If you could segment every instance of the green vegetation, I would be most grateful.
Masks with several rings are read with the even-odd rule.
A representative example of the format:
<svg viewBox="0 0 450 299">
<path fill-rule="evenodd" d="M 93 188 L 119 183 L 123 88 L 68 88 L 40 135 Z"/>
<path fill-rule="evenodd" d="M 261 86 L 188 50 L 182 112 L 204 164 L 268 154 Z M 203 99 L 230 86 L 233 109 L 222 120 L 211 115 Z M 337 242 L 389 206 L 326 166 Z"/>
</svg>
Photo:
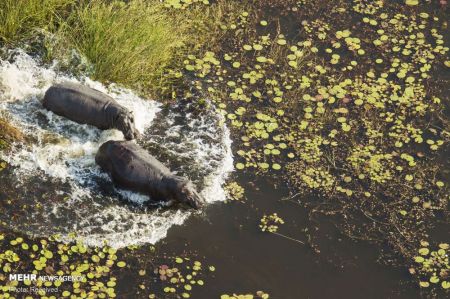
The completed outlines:
<svg viewBox="0 0 450 299">
<path fill-rule="evenodd" d="M 422 247 L 418 249 L 417 254 L 414 258 L 417 266 L 413 267 L 409 269 L 410 273 L 414 274 L 418 272 L 421 277 L 419 284 L 423 288 L 430 287 L 430 283 L 436 285 L 440 284 L 443 289 L 450 289 L 450 284 L 448 281 L 448 272 L 450 271 L 450 267 L 448 254 L 449 244 L 445 243 L 438 244 L 438 249 L 434 251 L 430 251 L 429 246 L 430 244 L 426 241 L 421 241 L 420 244 Z"/>
<path fill-rule="evenodd" d="M 450 138 L 449 123 L 444 111 L 448 97 L 442 94 L 444 86 L 439 79 L 449 66 L 442 30 L 447 26 L 437 10 L 432 13 L 424 6 L 386 1 L 353 1 L 277 1 L 266 4 L 260 2 L 240 14 L 234 21 L 219 27 L 225 32 L 221 50 L 210 49 L 198 55 L 189 55 L 185 61 L 185 71 L 194 77 L 196 89 L 201 96 L 212 99 L 233 129 L 234 138 L 243 141 L 235 145 L 236 169 L 288 179 L 296 195 L 317 195 L 323 200 L 313 211 L 337 218 L 342 232 L 353 238 L 375 242 L 387 242 L 407 265 L 414 260 L 420 240 L 427 238 L 433 222 L 448 207 L 449 189 L 440 165 Z M 262 218 L 262 228 L 278 234 L 278 225 L 270 215 Z M 449 271 L 444 264 L 438 263 L 436 275 L 445 280 Z M 278 9 L 281 16 L 287 15 L 291 22 L 287 24 L 271 15 L 272 9 Z M 293 34 L 290 28 L 302 28 Z M 445 289 L 449 282 L 445 281 L 440 284 Z M 321 16 L 314 14 L 320 8 Z"/>
<path fill-rule="evenodd" d="M 274 213 L 270 215 L 264 215 L 262 219 L 261 220 L 259 227 L 260 227 L 261 231 L 266 232 L 274 233 L 278 231 L 279 225 L 281 225 L 285 223 L 283 219 L 278 216 L 277 213 Z"/>
<path fill-rule="evenodd" d="M 257 291 L 255 295 L 251 294 L 240 295 L 236 294 L 228 295 L 229 294 L 224 294 L 220 296 L 220 299 L 257 299 L 259 298 L 264 299 L 268 299 L 270 295 L 262 291 Z"/>
<path fill-rule="evenodd" d="M 448 240 L 430 240 L 430 232 L 436 219 L 446 217 L 449 197 L 449 182 L 442 169 L 442 161 L 449 146 L 448 95 L 444 92 L 449 83 L 444 74 L 449 68 L 445 13 L 441 6 L 422 1 L 373 1 L 353 0 L 311 1 L 307 0 L 243 1 L 222 0 L 210 5 L 208 1 L 100 1 L 43 1 L 6 1 L 0 4 L 0 43 L 10 46 L 31 36 L 37 27 L 57 36 L 53 57 L 66 54 L 68 49 L 76 49 L 93 64 L 94 78 L 107 82 L 115 82 L 204 104 L 212 101 L 232 129 L 237 171 L 252 172 L 287 181 L 296 195 L 285 201 L 303 205 L 310 194 L 319 201 L 307 204 L 312 216 L 318 213 L 337 218 L 341 231 L 351 238 L 382 244 L 387 242 L 403 267 L 408 270 L 421 288 L 444 291 L 449 288 Z M 166 265 L 155 269 L 164 283 L 163 293 L 179 293 L 187 299 L 190 286 L 186 288 L 183 274 Z M 261 217 L 260 230 L 303 243 L 278 232 L 286 225 L 280 215 L 275 213 Z M 231 201 L 243 201 L 244 189 L 233 181 L 226 188 Z M 18 259 L 8 246 L 2 259 Z M 252 298 L 254 295 L 222 295 L 223 298 Z M 0 143 L 15 134 L 4 135 L 0 120 Z M 95 289 L 109 295 L 114 293 L 104 286 Z M 185 259 L 177 258 L 174 263 L 185 263 Z M 304 195 L 301 203 L 293 198 Z M 37 252 L 31 259 L 40 260 Z M 101 248 L 91 254 L 100 255 Z"/>
<path fill-rule="evenodd" d="M 127 5 L 122 2 L 105 3 L 101 1 L 93 1 L 84 6 L 74 8 L 71 14 L 62 27 L 62 35 L 66 41 L 84 55 L 94 66 L 94 78 L 101 81 L 118 82 L 130 86 L 136 86 L 140 85 L 151 86 L 159 83 L 163 70 L 172 59 L 175 51 L 185 43 L 190 36 L 185 35 L 189 25 L 178 17 L 167 12 L 159 1 L 132 1 Z"/>
<path fill-rule="evenodd" d="M 214 31 L 205 31 L 205 22 L 213 22 L 222 17 L 222 8 L 214 10 L 196 8 L 188 12 L 169 9 L 158 0 L 110 1 L 103 0 L 83 1 L 66 0 L 62 1 L 47 0 L 41 1 L 8 1 L 0 2 L 0 45 L 15 47 L 33 40 L 39 35 L 43 35 L 42 46 L 46 52 L 46 58 L 49 62 L 54 59 L 64 60 L 70 53 L 69 49 L 75 50 L 93 66 L 92 75 L 97 81 L 118 83 L 149 93 L 170 89 L 170 81 L 179 78 L 179 73 L 172 76 L 162 76 L 169 65 L 177 64 L 187 45 L 191 49 L 214 39 Z"/>
<path fill-rule="evenodd" d="M 204 267 L 200 261 L 185 257 L 161 257 L 156 256 L 154 247 L 131 247 L 119 250 L 106 246 L 99 248 L 91 248 L 84 245 L 80 241 L 68 243 L 61 242 L 56 235 L 50 238 L 30 239 L 25 236 L 12 237 L 12 233 L 0 233 L 0 265 L 2 272 L 0 276 L 0 295 L 4 298 L 15 298 L 17 293 L 14 289 L 25 287 L 34 287 L 43 289 L 36 294 L 43 298 L 124 298 L 116 289 L 119 284 L 133 280 L 135 284 L 126 288 L 128 292 L 131 286 L 137 294 L 144 298 L 159 298 L 168 294 L 182 298 L 190 298 L 192 290 L 204 286 L 205 274 L 215 271 L 213 266 Z M 39 275 L 62 276 L 72 276 L 77 277 L 77 281 L 70 282 L 58 280 L 50 281 L 44 281 L 39 279 L 35 281 L 27 280 L 23 281 L 9 280 L 9 273 L 15 274 L 20 272 Z M 44 288 L 58 288 L 58 293 L 46 292 Z M 31 295 L 23 298 L 35 298 Z M 128 264 L 132 262 L 133 268 Z"/>
<path fill-rule="evenodd" d="M 23 0 L 19 1 L 15 0 L 4 0 L 0 2 L 0 45 L 3 43 L 9 45 L 24 39 L 28 39 L 36 35 L 36 29 L 53 30 L 56 20 L 58 14 L 68 7 L 68 5 L 75 2 L 74 0 Z"/>
<path fill-rule="evenodd" d="M 0 150 L 5 150 L 9 147 L 10 143 L 23 141 L 23 134 L 19 130 L 8 123 L 8 121 L 0 117 Z"/>
<path fill-rule="evenodd" d="M 244 196 L 245 191 L 243 187 L 236 182 L 229 182 L 224 188 L 227 194 L 227 198 L 230 200 L 235 201 L 244 201 L 245 199 L 245 194 Z"/>
<path fill-rule="evenodd" d="M 204 4 L 209 4 L 209 1 L 207 0 L 163 0 L 165 7 L 179 9 L 183 9 L 187 8 L 192 4 L 200 2 Z"/>
</svg>

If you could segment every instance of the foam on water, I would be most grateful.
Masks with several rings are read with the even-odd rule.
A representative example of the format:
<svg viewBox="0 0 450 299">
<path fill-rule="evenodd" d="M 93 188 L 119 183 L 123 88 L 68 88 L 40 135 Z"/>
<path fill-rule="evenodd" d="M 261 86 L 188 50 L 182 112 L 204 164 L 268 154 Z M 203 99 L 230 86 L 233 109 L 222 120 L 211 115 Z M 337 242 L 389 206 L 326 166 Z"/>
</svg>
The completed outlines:
<svg viewBox="0 0 450 299">
<path fill-rule="evenodd" d="M 116 130 L 101 131 L 93 127 L 76 123 L 45 110 L 40 103 L 46 90 L 55 82 L 70 81 L 85 84 L 108 94 L 135 113 L 136 127 L 145 137 L 139 142 L 158 158 L 170 157 L 165 163 L 175 165 L 177 172 L 189 177 L 202 188 L 201 192 L 209 202 L 226 199 L 222 185 L 233 166 L 229 133 L 219 116 L 213 110 L 194 117 L 181 105 L 165 108 L 155 101 L 142 99 L 131 91 L 114 85 L 105 86 L 86 77 L 77 78 L 57 72 L 56 64 L 50 67 L 42 67 L 38 60 L 16 50 L 9 61 L 0 60 L 0 111 L 7 112 L 13 124 L 22 130 L 33 141 L 28 145 L 16 145 L 10 153 L 0 157 L 15 167 L 13 174 L 18 196 L 24 193 L 30 181 L 39 180 L 56 196 L 65 197 L 65 201 L 49 199 L 45 201 L 37 196 L 32 201 L 45 205 L 47 209 L 31 212 L 32 217 L 23 229 L 34 235 L 46 235 L 59 234 L 66 240 L 74 232 L 89 245 L 100 245 L 106 242 L 115 248 L 133 244 L 154 243 L 165 237 L 169 228 L 183 223 L 192 212 L 164 208 L 146 209 L 142 205 L 149 198 L 139 194 L 114 188 L 110 179 L 95 163 L 95 155 L 100 145 L 107 140 L 123 140 L 123 134 Z M 20 229 L 23 224 L 11 221 L 10 225 Z M 124 203 L 124 201 L 134 202 L 136 206 Z M 183 162 L 178 165 L 172 161 Z"/>
</svg>

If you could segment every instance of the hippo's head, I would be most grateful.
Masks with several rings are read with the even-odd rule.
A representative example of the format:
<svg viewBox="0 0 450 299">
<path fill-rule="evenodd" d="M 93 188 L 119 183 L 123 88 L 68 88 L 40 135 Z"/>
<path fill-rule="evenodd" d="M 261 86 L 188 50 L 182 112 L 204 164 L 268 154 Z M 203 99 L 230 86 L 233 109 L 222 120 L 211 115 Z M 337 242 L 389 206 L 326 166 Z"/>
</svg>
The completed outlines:
<svg viewBox="0 0 450 299">
<path fill-rule="evenodd" d="M 122 132 L 127 140 L 132 140 L 138 138 L 140 134 L 136 128 L 133 113 L 127 110 L 125 110 L 120 112 L 116 121 L 116 128 Z"/>
<path fill-rule="evenodd" d="M 194 186 L 191 181 L 185 180 L 182 185 L 179 186 L 174 193 L 175 200 L 181 203 L 183 203 L 197 209 L 200 208 L 205 205 L 206 202 L 202 195 L 199 194 L 196 190 Z"/>
</svg>

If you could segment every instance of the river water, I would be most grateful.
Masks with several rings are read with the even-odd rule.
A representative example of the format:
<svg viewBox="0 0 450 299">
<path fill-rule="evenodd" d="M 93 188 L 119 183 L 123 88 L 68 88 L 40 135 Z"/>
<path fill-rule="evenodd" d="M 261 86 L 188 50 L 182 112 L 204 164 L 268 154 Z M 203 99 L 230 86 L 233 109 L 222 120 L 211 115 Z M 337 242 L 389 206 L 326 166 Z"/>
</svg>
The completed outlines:
<svg viewBox="0 0 450 299">
<path fill-rule="evenodd" d="M 11 221 L 7 213 L 2 213 L 3 220 L 13 228 L 23 230 L 33 235 L 49 235 L 60 234 L 63 239 L 70 239 L 74 232 L 89 245 L 101 245 L 105 241 L 111 246 L 118 248 L 137 244 L 154 243 L 165 237 L 170 226 L 182 224 L 193 212 L 159 207 L 144 208 L 143 203 L 149 199 L 142 195 L 114 188 L 110 179 L 95 163 L 94 157 L 100 145 L 107 140 L 123 140 L 123 134 L 116 130 L 101 131 L 93 127 L 78 124 L 45 110 L 41 103 L 45 91 L 54 83 L 65 81 L 79 82 L 111 95 L 122 105 L 134 112 L 137 128 L 144 136 L 139 142 L 164 162 L 174 167 L 177 172 L 190 178 L 201 188 L 201 192 L 209 203 L 226 200 L 222 185 L 233 167 L 229 134 L 219 115 L 211 110 L 192 117 L 190 107 L 175 104 L 170 107 L 163 107 L 157 102 L 141 98 L 131 91 L 112 85 L 107 87 L 86 77 L 77 78 L 56 72 L 57 64 L 47 67 L 41 66 L 38 60 L 17 49 L 11 52 L 9 61 L 0 61 L 0 110 L 11 117 L 11 123 L 21 130 L 31 139 L 28 143 L 17 145 L 8 153 L 3 153 L 1 158 L 13 166 L 14 170 L 1 179 L 5 185 L 14 186 L 14 196 L 28 206 L 42 206 L 46 209 L 28 209 L 18 214 L 17 221 Z M 39 192 L 30 190 L 30 186 L 46 186 Z"/>
<path fill-rule="evenodd" d="M 177 253 L 186 248 L 197 251 L 208 258 L 208 262 L 216 266 L 215 278 L 192 298 L 217 298 L 218 292 L 244 294 L 262 290 L 270 294 L 273 299 L 293 299 L 308 298 L 315 299 L 334 298 L 361 299 L 400 298 L 405 299 L 422 298 L 416 286 L 405 268 L 397 268 L 377 262 L 381 248 L 364 242 L 356 242 L 342 236 L 326 218 L 318 219 L 320 223 L 311 223 L 305 210 L 294 204 L 280 201 L 288 195 L 288 190 L 283 187 L 274 187 L 270 179 L 243 176 L 236 178 L 246 187 L 248 203 L 244 204 L 229 204 L 217 203 L 208 207 L 205 217 L 193 217 L 181 226 L 173 227 L 166 238 L 158 245 L 160 251 Z M 284 234 L 305 242 L 308 236 L 302 231 L 306 228 L 313 232 L 315 242 L 319 247 L 320 253 L 296 242 L 273 235 L 262 233 L 258 226 L 261 216 L 275 211 L 285 219 L 291 219 L 280 229 Z"/>
<path fill-rule="evenodd" d="M 1 198 L 15 199 L 15 205 L 5 205 L 0 217 L 0 221 L 19 231 L 35 236 L 47 236 L 59 233 L 63 240 L 71 240 L 75 234 L 89 245 L 102 245 L 104 241 L 117 248 L 138 244 L 156 244 L 159 251 L 176 254 L 188 248 L 203 256 L 218 269 L 206 286 L 197 290 L 193 298 L 216 298 L 219 293 L 254 293 L 258 290 L 267 291 L 274 299 L 319 298 L 417 298 L 421 295 L 404 270 L 377 263 L 379 248 L 366 243 L 359 243 L 344 238 L 328 222 L 310 223 L 305 211 L 297 205 L 280 201 L 289 194 L 285 188 L 273 186 L 273 182 L 264 178 L 242 177 L 235 178 L 246 188 L 247 203 L 224 204 L 225 194 L 222 185 L 234 170 L 229 133 L 220 116 L 212 110 L 198 114 L 187 105 L 176 104 L 165 107 L 154 101 L 144 99 L 129 90 L 113 85 L 107 87 L 86 77 L 74 77 L 57 71 L 57 64 L 45 67 L 35 58 L 17 50 L 10 53 L 10 59 L 0 61 L 0 110 L 11 118 L 11 122 L 26 134 L 29 142 L 15 145 L 11 152 L 3 153 L 1 157 L 14 167 L 0 173 Z M 77 124 L 45 110 L 40 102 L 46 89 L 54 83 L 68 80 L 82 83 L 107 93 L 135 113 L 138 128 L 144 136 L 138 142 L 180 174 L 192 178 L 210 204 L 202 214 L 163 207 L 144 208 L 143 203 L 149 199 L 141 195 L 114 188 L 109 178 L 95 165 L 94 156 L 100 144 L 111 139 L 120 140 L 124 137 L 116 130 L 100 131 L 94 128 Z M 290 221 L 283 233 L 304 242 L 312 230 L 320 253 L 297 242 L 259 231 L 258 224 L 262 215 L 276 211 Z"/>
</svg>

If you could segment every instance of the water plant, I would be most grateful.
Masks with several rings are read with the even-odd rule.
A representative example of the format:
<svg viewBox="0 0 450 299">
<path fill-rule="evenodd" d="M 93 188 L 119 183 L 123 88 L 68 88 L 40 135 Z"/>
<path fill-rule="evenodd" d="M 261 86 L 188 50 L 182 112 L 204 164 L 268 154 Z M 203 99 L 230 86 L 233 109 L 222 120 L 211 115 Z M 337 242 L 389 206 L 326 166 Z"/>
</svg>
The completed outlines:
<svg viewBox="0 0 450 299">
<path fill-rule="evenodd" d="M 284 224 L 284 220 L 277 215 L 277 213 L 273 213 L 269 215 L 264 215 L 261 221 L 259 226 L 263 232 L 268 231 L 266 232 L 274 233 L 278 231 L 279 225 Z"/>
<path fill-rule="evenodd" d="M 16 142 L 20 142 L 24 140 L 24 136 L 23 136 L 22 132 L 10 124 L 6 119 L 0 118 L 0 151 L 5 150 L 9 147 L 11 143 Z"/>
<path fill-rule="evenodd" d="M 191 5 L 195 3 L 201 3 L 206 5 L 210 3 L 209 2 L 208 0 L 164 0 L 164 5 L 169 8 L 181 9 L 185 9 L 189 7 Z"/>
<path fill-rule="evenodd" d="M 443 75 L 449 68 L 445 13 L 446 0 L 434 5 L 427 1 L 333 1 L 282 0 L 270 1 L 246 1 L 237 8 L 236 1 L 167 1 L 132 1 L 128 2 L 95 0 L 65 11 L 69 17 L 58 23 L 57 30 L 69 47 L 74 46 L 95 65 L 94 76 L 105 81 L 112 80 L 131 85 L 164 86 L 163 81 L 177 82 L 167 88 L 173 98 L 180 97 L 203 105 L 209 98 L 231 128 L 234 140 L 235 168 L 239 171 L 256 173 L 286 182 L 302 200 L 298 202 L 310 210 L 310 217 L 317 213 L 334 218 L 341 231 L 351 238 L 389 245 L 403 267 L 408 268 L 420 287 L 440 291 L 448 289 L 448 240 L 428 240 L 433 221 L 445 214 L 450 196 L 448 180 L 442 169 L 450 138 L 450 126 L 445 111 L 449 96 L 443 92 L 449 82 Z M 162 293 L 190 293 L 180 278 L 191 274 L 180 274 L 178 264 L 190 263 L 180 257 L 152 268 L 158 279 L 165 284 Z M 261 217 L 260 227 L 262 231 L 293 239 L 278 232 L 285 221 L 275 213 Z M 178 20 L 180 10 L 185 17 L 201 12 L 211 20 L 197 22 L 192 26 Z M 7 21 L 1 34 L 3 43 L 13 40 L 7 32 L 23 32 Z M 240 199 L 243 191 L 237 184 L 230 183 L 227 188 L 232 199 Z M 3 254 L 10 264 L 22 256 L 14 250 Z M 40 17 L 29 19 L 28 27 L 46 26 Z M 204 33 L 194 38 L 187 33 L 191 28 Z M 255 295 L 233 295 L 223 298 L 251 298 Z M 16 12 L 21 12 L 15 2 L 6 1 Z M 35 266 L 45 269 L 40 254 Z M 8 239 L 10 246 L 21 244 L 20 240 Z M 126 269 L 129 264 L 115 263 L 116 268 Z M 20 19 L 11 13 L 10 19 Z"/>
<path fill-rule="evenodd" d="M 227 192 L 228 198 L 234 201 L 240 201 L 244 200 L 244 193 L 245 191 L 243 187 L 236 182 L 229 182 L 225 187 L 225 191 Z"/>
<path fill-rule="evenodd" d="M 0 236 L 0 267 L 3 271 L 0 275 L 0 297 L 5 298 L 15 298 L 17 288 L 24 287 L 35 287 L 39 289 L 35 295 L 41 298 L 113 298 L 125 296 L 116 287 L 128 278 L 133 269 L 130 269 L 130 263 L 139 269 L 136 278 L 137 285 L 133 285 L 140 298 L 155 298 L 169 294 L 183 298 L 190 298 L 193 289 L 205 285 L 206 274 L 215 271 L 213 266 L 205 267 L 200 261 L 192 259 L 186 255 L 174 257 L 156 257 L 154 247 L 131 246 L 123 249 L 117 250 L 106 245 L 102 247 L 89 247 L 84 245 L 82 241 L 62 242 L 57 235 L 47 238 L 32 239 L 25 236 L 15 236 L 9 232 L 2 232 Z M 20 281 L 14 280 L 9 280 L 9 274 L 18 272 L 34 274 L 38 277 L 43 276 L 53 276 L 57 277 L 68 276 L 76 277 L 74 281 L 63 281 L 59 279 L 46 280 L 42 279 Z M 140 259 L 140 255 L 146 255 L 147 259 Z M 56 296 L 52 288 L 58 288 Z"/>
<path fill-rule="evenodd" d="M 160 280 L 163 282 L 163 292 L 166 294 L 177 294 L 183 298 L 190 298 L 193 288 L 201 287 L 205 284 L 204 280 L 199 277 L 206 268 L 200 261 L 193 261 L 188 257 L 183 258 L 181 257 L 175 257 L 175 263 L 173 267 L 169 267 L 168 265 L 162 265 L 154 270 L 155 274 L 159 275 Z M 208 266 L 209 272 L 212 272 L 216 269 L 212 266 Z M 155 298 L 156 295 L 150 295 L 150 298 Z"/>
<path fill-rule="evenodd" d="M 420 4 L 354 0 L 323 2 L 276 1 L 269 3 L 257 3 L 257 11 L 244 11 L 234 22 L 220 26 L 224 32 L 223 45 L 234 45 L 216 50 L 210 49 L 201 54 L 187 56 L 185 60 L 185 72 L 196 79 L 194 85 L 197 91 L 213 100 L 232 128 L 235 138 L 242 141 L 233 148 L 236 155 L 236 170 L 251 171 L 276 177 L 283 175 L 300 194 L 314 194 L 324 198 L 322 208 L 314 208 L 314 213 L 343 216 L 340 220 L 342 231 L 352 237 L 371 241 L 385 240 L 408 261 L 414 256 L 418 240 L 425 238 L 431 219 L 446 209 L 449 196 L 448 187 L 439 168 L 440 159 L 449 140 L 449 123 L 444 114 L 442 85 L 434 83 L 447 66 L 446 55 L 449 50 L 439 29 L 446 26 L 442 18 L 415 7 Z M 300 21 L 296 24 L 301 28 L 297 35 L 289 35 L 292 24 L 281 24 L 275 28 L 268 25 L 266 13 L 272 6 Z M 267 216 L 262 219 L 262 227 L 276 233 L 279 225 L 275 222 L 270 230 L 271 217 Z M 323 13 L 320 17 L 313 13 L 319 6 Z M 359 215 L 364 215 L 365 221 L 361 221 Z"/>
<path fill-rule="evenodd" d="M 420 287 L 427 288 L 433 285 L 440 285 L 444 289 L 449 289 L 450 287 L 449 276 L 450 268 L 448 252 L 449 244 L 445 243 L 439 244 L 437 250 L 430 250 L 430 246 L 429 242 L 421 240 L 420 247 L 417 251 L 417 254 L 414 258 L 415 265 L 409 269 L 410 273 L 415 274 L 417 271 L 421 277 L 419 283 Z"/>
<path fill-rule="evenodd" d="M 233 293 L 232 295 L 224 294 L 223 293 L 220 297 L 220 299 L 258 299 L 256 298 L 266 299 L 270 298 L 269 294 L 262 291 L 257 291 L 255 295 L 251 294 L 237 294 Z"/>
<path fill-rule="evenodd" d="M 267 232 L 284 238 L 301 244 L 303 245 L 305 244 L 304 242 L 294 238 L 288 236 L 279 232 L 278 233 L 279 226 L 285 224 L 284 220 L 280 217 L 279 217 L 277 213 L 273 213 L 269 215 L 265 215 L 261 218 L 259 226 L 262 232 Z"/>
</svg>

